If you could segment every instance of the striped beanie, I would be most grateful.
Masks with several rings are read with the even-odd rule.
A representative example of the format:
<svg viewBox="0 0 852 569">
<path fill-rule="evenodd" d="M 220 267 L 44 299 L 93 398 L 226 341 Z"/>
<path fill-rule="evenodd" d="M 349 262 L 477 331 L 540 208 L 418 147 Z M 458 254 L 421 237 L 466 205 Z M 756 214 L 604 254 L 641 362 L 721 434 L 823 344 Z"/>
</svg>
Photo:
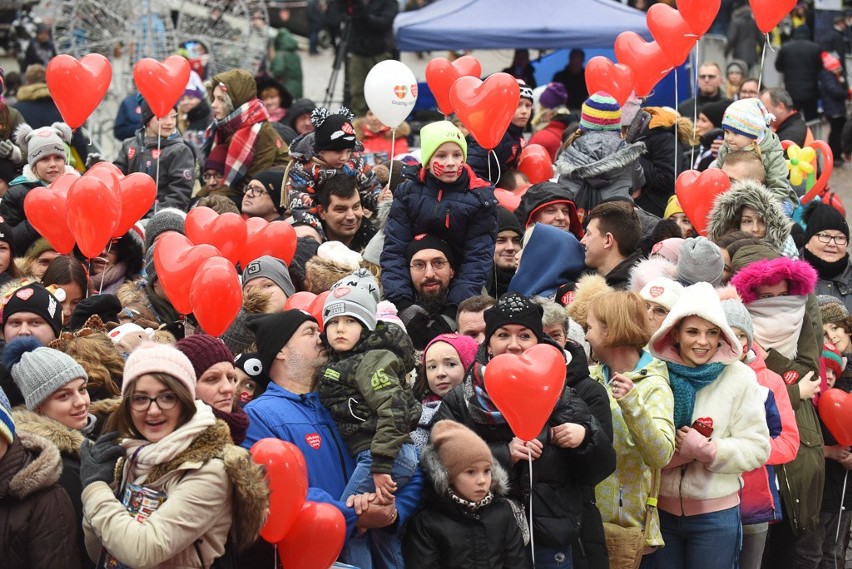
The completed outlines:
<svg viewBox="0 0 852 569">
<path fill-rule="evenodd" d="M 519 88 L 520 94 L 520 98 L 523 99 L 525 98 L 531 101 L 534 101 L 533 91 L 532 87 L 528 85 L 522 80 L 518 79 Z"/>
<path fill-rule="evenodd" d="M 773 117 L 759 99 L 742 99 L 730 104 L 725 111 L 722 121 L 722 128 L 755 140 L 759 142 L 763 140 L 769 125 Z"/>
<path fill-rule="evenodd" d="M 14 442 L 15 432 L 15 426 L 11 414 L 11 405 L 4 391 L 0 388 L 0 434 L 8 443 L 10 445 Z"/>
<path fill-rule="evenodd" d="M 830 342 L 827 342 L 823 344 L 821 356 L 822 362 L 826 368 L 834 371 L 836 377 L 838 377 L 842 374 L 844 365 L 842 355 L 834 344 Z"/>
<path fill-rule="evenodd" d="M 616 100 L 606 92 L 600 91 L 590 96 L 583 104 L 581 111 L 580 129 L 583 131 L 620 131 L 621 127 L 621 110 Z"/>
</svg>

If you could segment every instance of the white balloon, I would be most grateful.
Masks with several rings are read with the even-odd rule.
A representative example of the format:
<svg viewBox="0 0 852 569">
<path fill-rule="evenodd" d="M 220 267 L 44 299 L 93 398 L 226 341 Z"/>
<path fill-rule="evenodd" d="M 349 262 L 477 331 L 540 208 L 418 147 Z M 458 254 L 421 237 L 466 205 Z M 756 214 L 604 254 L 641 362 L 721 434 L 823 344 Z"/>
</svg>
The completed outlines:
<svg viewBox="0 0 852 569">
<path fill-rule="evenodd" d="M 367 105 L 382 123 L 389 127 L 394 128 L 400 125 L 413 109 L 417 100 L 418 88 L 417 81 L 412 71 L 404 64 L 396 60 L 385 60 L 375 65 L 368 74 L 365 81 L 364 92 Z"/>
</svg>

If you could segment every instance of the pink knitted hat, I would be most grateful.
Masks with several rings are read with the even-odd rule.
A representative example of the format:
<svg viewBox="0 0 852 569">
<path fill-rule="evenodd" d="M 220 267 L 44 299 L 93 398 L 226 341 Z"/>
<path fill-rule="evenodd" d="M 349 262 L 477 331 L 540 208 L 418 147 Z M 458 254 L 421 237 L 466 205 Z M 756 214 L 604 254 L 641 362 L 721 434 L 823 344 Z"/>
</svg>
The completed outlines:
<svg viewBox="0 0 852 569">
<path fill-rule="evenodd" d="M 467 369 L 474 361 L 476 353 L 480 345 L 471 337 L 454 333 L 442 334 L 437 336 L 431 341 L 427 345 L 423 352 L 424 356 L 432 345 L 438 342 L 445 342 L 452 346 L 458 354 L 463 367 Z"/>
<path fill-rule="evenodd" d="M 143 375 L 154 373 L 162 373 L 173 377 L 186 387 L 193 399 L 195 398 L 196 375 L 192 364 L 187 356 L 175 347 L 169 345 L 151 342 L 145 342 L 137 347 L 129 356 L 125 364 L 122 385 L 122 396 L 123 398 L 129 385 Z"/>
</svg>

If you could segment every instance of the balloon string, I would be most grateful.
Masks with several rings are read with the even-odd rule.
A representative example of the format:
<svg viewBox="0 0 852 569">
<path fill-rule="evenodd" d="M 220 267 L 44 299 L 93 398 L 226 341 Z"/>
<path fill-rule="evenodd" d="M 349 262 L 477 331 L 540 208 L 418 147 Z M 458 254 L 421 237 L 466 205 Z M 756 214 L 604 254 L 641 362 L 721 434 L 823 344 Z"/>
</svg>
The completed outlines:
<svg viewBox="0 0 852 569">
<path fill-rule="evenodd" d="M 845 498 L 845 493 L 849 471 L 848 470 L 845 472 L 841 495 L 840 509 L 839 514 L 838 525 L 835 538 L 835 545 L 838 540 L 841 527 L 842 515 L 845 508 L 844 504 Z M 835 566 L 836 564 L 836 557 L 835 559 Z"/>
<path fill-rule="evenodd" d="M 495 164 L 497 168 L 497 181 L 492 180 L 491 175 L 491 162 L 489 156 L 488 163 L 488 174 L 489 180 L 495 185 L 498 183 L 502 174 L 498 156 L 497 157 L 496 152 L 493 148 L 489 151 L 489 155 L 493 155 L 495 160 Z"/>
<path fill-rule="evenodd" d="M 101 274 L 101 281 L 99 286 L 98 295 L 102 294 L 105 279 L 108 266 L 108 258 L 111 248 L 113 244 L 113 240 L 111 238 L 107 247 L 106 255 L 108 255 L 103 259 L 106 261 L 103 272 Z M 91 259 L 90 262 L 90 267 L 89 269 L 91 274 Z"/>
<path fill-rule="evenodd" d="M 155 179 L 155 183 L 158 189 L 159 189 L 160 160 L 161 150 L 161 122 L 158 117 L 158 124 L 157 147 L 157 155 L 155 159 L 156 163 Z M 155 214 L 157 213 L 158 205 L 158 199 L 155 203 Z"/>
<path fill-rule="evenodd" d="M 533 482 L 533 459 L 531 455 L 531 450 L 528 444 L 526 445 L 528 456 L 529 480 L 530 487 L 529 510 L 529 520 L 530 544 L 533 568 L 535 565 L 535 558 L 533 512 L 533 494 L 532 490 Z"/>
<path fill-rule="evenodd" d="M 392 134 L 391 148 L 391 152 L 389 157 L 389 161 L 388 170 L 389 170 L 388 177 L 388 187 L 390 190 L 390 181 L 392 177 L 395 152 L 396 127 L 391 130 Z"/>
<path fill-rule="evenodd" d="M 677 125 L 675 125 L 675 148 L 673 170 L 673 187 L 677 187 L 675 183 L 677 176 L 677 172 L 678 166 L 677 162 L 678 148 Z M 675 95 L 675 104 L 674 108 L 677 109 L 678 105 L 678 69 L 677 65 L 674 69 Z M 694 151 L 694 146 L 695 145 L 691 144 L 691 150 Z M 694 122 L 693 125 L 693 134 L 694 132 Z"/>
<path fill-rule="evenodd" d="M 762 51 L 760 67 L 759 71 L 758 86 L 758 92 L 761 90 L 762 80 L 764 68 L 766 51 L 769 44 L 769 33 L 765 33 L 764 48 Z"/>
<path fill-rule="evenodd" d="M 693 126 L 697 123 L 697 106 L 698 84 L 698 74 L 700 46 L 700 39 L 696 44 L 693 64 L 694 78 L 693 87 L 694 85 L 693 94 L 694 94 Z M 694 165 L 694 160 L 695 146 L 692 144 L 690 152 L 690 165 Z"/>
</svg>

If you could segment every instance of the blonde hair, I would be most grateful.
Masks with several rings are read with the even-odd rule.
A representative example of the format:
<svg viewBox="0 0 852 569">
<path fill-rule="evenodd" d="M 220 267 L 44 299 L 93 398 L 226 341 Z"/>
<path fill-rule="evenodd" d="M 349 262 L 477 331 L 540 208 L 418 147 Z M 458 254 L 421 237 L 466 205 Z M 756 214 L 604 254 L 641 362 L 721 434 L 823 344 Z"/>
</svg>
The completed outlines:
<svg viewBox="0 0 852 569">
<path fill-rule="evenodd" d="M 645 301 L 634 292 L 618 291 L 598 297 L 589 310 L 601 324 L 607 328 L 606 347 L 622 346 L 631 347 L 641 350 L 648 342 L 651 335 Z"/>
<path fill-rule="evenodd" d="M 63 351 L 81 365 L 87 373 L 89 379 L 88 386 L 91 391 L 101 391 L 106 396 L 120 396 L 120 389 L 116 381 L 120 381 L 123 375 L 124 361 L 113 343 L 105 333 L 93 333 L 86 336 L 78 336 L 68 341 Z"/>
</svg>

